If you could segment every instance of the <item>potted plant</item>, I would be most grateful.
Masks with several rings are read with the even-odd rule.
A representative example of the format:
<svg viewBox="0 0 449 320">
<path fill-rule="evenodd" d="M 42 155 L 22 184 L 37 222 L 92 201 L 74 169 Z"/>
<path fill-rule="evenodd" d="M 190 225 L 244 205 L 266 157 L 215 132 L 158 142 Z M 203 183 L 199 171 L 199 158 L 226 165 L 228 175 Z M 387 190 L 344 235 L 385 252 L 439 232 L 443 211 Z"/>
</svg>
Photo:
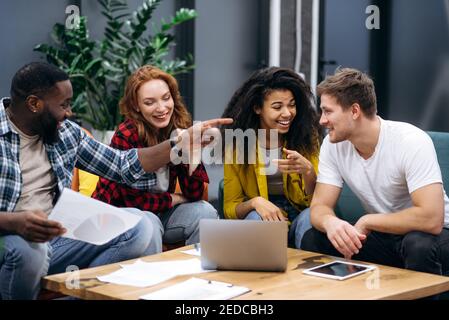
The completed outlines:
<svg viewBox="0 0 449 320">
<path fill-rule="evenodd" d="M 119 101 L 122 96 L 128 76 L 142 65 L 149 64 L 154 65 L 173 75 L 187 72 L 193 68 L 191 54 L 183 59 L 177 59 L 170 61 L 164 59 L 174 44 L 174 36 L 169 33 L 174 27 L 197 16 L 196 12 L 191 9 L 179 9 L 167 23 L 163 18 L 159 28 L 155 28 L 150 36 L 147 32 L 147 25 L 151 18 L 153 12 L 162 0 L 144 0 L 141 6 L 135 11 L 131 13 L 125 0 L 97 0 L 102 8 L 102 14 L 107 21 L 102 40 L 90 40 L 87 24 L 87 17 L 81 16 L 77 27 L 68 30 L 63 24 L 57 23 L 53 26 L 52 37 L 54 44 L 39 44 L 33 49 L 46 55 L 47 61 L 58 66 L 69 74 L 73 86 L 74 94 L 72 109 L 77 119 L 84 124 L 88 124 L 95 130 L 102 131 L 113 130 L 122 120 L 118 106 Z"/>
</svg>

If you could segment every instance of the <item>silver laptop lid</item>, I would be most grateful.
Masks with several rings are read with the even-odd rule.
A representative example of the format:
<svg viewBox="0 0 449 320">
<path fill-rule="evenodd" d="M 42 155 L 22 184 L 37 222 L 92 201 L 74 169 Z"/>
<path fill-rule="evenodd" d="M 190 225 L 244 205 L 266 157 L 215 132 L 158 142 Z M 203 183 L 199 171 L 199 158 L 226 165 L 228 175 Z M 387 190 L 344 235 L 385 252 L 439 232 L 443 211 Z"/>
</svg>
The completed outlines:
<svg viewBox="0 0 449 320">
<path fill-rule="evenodd" d="M 202 219 L 200 225 L 201 262 L 204 269 L 234 270 L 263 271 L 285 271 L 287 264 L 287 250 L 288 228 L 287 222 L 250 221 L 242 220 L 222 220 Z"/>
</svg>

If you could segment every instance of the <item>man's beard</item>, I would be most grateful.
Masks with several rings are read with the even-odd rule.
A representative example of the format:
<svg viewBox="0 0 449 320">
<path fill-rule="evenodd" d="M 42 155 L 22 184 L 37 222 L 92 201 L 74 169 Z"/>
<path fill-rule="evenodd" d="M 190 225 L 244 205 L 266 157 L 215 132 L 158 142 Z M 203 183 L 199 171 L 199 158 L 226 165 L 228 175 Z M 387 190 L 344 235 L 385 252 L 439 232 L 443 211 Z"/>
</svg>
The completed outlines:
<svg viewBox="0 0 449 320">
<path fill-rule="evenodd" d="M 36 130 L 41 137 L 43 138 L 43 142 L 48 144 L 52 144 L 56 143 L 59 139 L 58 125 L 58 121 L 48 112 L 43 112 L 39 119 L 37 121 L 37 126 Z"/>
</svg>

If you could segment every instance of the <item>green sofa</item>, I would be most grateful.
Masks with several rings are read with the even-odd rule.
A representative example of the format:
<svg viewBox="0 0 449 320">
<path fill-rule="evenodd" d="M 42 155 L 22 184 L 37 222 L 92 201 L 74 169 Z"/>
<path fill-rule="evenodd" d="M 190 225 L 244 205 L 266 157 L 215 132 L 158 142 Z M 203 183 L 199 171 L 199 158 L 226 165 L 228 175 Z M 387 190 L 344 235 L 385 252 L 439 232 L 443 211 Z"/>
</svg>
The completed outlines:
<svg viewBox="0 0 449 320">
<path fill-rule="evenodd" d="M 340 196 L 339 200 L 335 209 L 337 215 L 342 218 L 350 222 L 355 223 L 360 216 L 364 214 L 364 210 L 360 202 L 350 189 L 345 185 Z M 447 193 L 449 190 L 449 133 L 443 132 L 427 132 L 432 139 L 435 146 L 443 178 L 444 185 Z M 223 211 L 223 179 L 219 185 L 219 206 L 218 210 L 220 218 L 224 218 Z"/>
</svg>

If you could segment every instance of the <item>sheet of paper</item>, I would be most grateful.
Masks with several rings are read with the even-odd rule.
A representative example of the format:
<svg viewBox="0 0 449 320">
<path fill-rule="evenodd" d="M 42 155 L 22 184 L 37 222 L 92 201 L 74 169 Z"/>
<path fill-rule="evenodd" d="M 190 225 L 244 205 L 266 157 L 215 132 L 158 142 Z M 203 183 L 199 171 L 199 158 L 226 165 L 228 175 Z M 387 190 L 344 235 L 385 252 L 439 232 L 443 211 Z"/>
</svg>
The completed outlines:
<svg viewBox="0 0 449 320">
<path fill-rule="evenodd" d="M 183 253 L 195 256 L 201 256 L 201 249 L 189 249 L 191 250 L 180 251 Z"/>
<path fill-rule="evenodd" d="M 145 287 L 155 285 L 162 282 L 172 278 L 174 276 L 168 272 L 153 273 L 135 272 L 126 268 L 121 269 L 108 275 L 96 277 L 101 281 L 115 284 L 132 286 L 139 287 Z"/>
<path fill-rule="evenodd" d="M 201 250 L 200 245 L 201 244 L 198 243 L 194 244 L 194 249 L 193 249 L 182 251 L 180 252 L 187 254 L 197 256 L 201 256 Z"/>
<path fill-rule="evenodd" d="M 140 221 L 141 217 L 139 214 L 129 212 L 91 198 L 69 189 L 64 189 L 62 194 L 53 209 L 48 218 L 52 220 L 60 222 L 67 231 L 63 237 L 79 240 L 97 245 L 101 245 L 109 241 L 132 228 Z"/>
<path fill-rule="evenodd" d="M 140 259 L 132 264 L 122 264 L 119 270 L 107 275 L 97 277 L 100 281 L 123 285 L 127 285 L 141 287 L 145 287 L 157 284 L 179 275 L 194 274 L 210 272 L 215 270 L 205 270 L 201 268 L 201 263 L 199 259 L 195 258 L 193 259 L 156 262 L 144 262 Z"/>
<path fill-rule="evenodd" d="M 163 289 L 141 296 L 140 299 L 149 300 L 223 300 L 230 299 L 250 291 L 249 288 L 237 286 L 227 283 L 215 281 L 211 281 L 198 278 L 193 278 Z"/>
</svg>

